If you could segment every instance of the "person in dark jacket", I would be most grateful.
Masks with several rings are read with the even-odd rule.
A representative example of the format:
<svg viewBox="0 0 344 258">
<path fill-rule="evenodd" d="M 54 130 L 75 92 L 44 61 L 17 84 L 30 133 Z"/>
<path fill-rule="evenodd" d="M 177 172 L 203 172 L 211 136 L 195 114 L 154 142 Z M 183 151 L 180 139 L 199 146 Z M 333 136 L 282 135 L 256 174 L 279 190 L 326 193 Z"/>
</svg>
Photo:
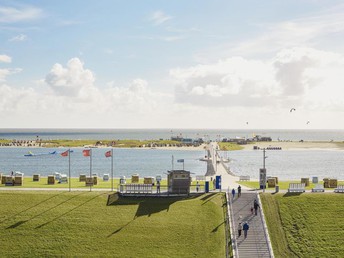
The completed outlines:
<svg viewBox="0 0 344 258">
<path fill-rule="evenodd" d="M 241 186 L 239 184 L 238 189 L 238 199 L 241 195 Z"/>
<path fill-rule="evenodd" d="M 258 201 L 256 200 L 254 200 L 254 205 L 255 215 L 257 215 L 257 211 L 259 207 Z"/>
<path fill-rule="evenodd" d="M 249 225 L 247 221 L 246 221 L 243 226 L 244 236 L 245 240 L 247 237 L 247 233 L 249 229 Z"/>
<path fill-rule="evenodd" d="M 238 226 L 238 237 L 240 237 L 243 229 L 242 223 L 240 222 Z"/>
</svg>

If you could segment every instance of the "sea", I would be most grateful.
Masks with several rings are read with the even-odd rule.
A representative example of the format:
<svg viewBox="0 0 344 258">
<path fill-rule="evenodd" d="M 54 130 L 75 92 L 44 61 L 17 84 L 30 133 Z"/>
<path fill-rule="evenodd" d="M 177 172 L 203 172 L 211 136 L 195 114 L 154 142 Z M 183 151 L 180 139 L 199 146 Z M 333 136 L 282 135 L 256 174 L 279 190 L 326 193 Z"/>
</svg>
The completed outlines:
<svg viewBox="0 0 344 258">
<path fill-rule="evenodd" d="M 114 148 L 113 160 L 104 156 L 108 148 L 92 148 L 92 158 L 82 156 L 82 148 L 73 148 L 70 158 L 58 155 L 67 148 L 0 147 L 0 173 L 9 174 L 13 171 L 20 171 L 26 176 L 37 174 L 44 176 L 57 172 L 68 175 L 70 164 L 71 176 L 77 177 L 81 174 L 95 173 L 99 175 L 110 174 L 113 167 L 114 177 L 125 176 L 129 178 L 134 174 L 139 174 L 140 177 L 161 175 L 166 178 L 167 171 L 173 169 L 184 169 L 190 171 L 194 177 L 206 174 L 206 162 L 198 160 L 207 154 L 202 150 L 174 150 L 127 148 Z M 83 139 L 106 140 L 131 139 L 144 140 L 169 139 L 174 136 L 178 136 L 186 138 L 202 138 L 207 141 L 217 141 L 224 138 L 251 137 L 255 135 L 268 136 L 273 140 L 290 141 L 344 141 L 344 130 L 275 130 L 257 129 L 253 130 L 179 129 L 0 129 L 0 139 L 22 140 L 51 139 Z M 266 152 L 265 166 L 268 176 L 277 176 L 281 180 L 299 179 L 303 177 L 336 178 L 344 181 L 344 150 L 272 150 Z M 252 178 L 259 178 L 259 169 L 263 167 L 263 151 L 242 150 L 234 151 L 219 152 L 224 157 L 231 161 L 227 164 L 232 172 L 237 175 L 248 175 Z M 24 156 L 30 151 L 35 154 L 41 154 L 36 156 Z M 176 162 L 181 159 L 185 162 Z"/>
</svg>

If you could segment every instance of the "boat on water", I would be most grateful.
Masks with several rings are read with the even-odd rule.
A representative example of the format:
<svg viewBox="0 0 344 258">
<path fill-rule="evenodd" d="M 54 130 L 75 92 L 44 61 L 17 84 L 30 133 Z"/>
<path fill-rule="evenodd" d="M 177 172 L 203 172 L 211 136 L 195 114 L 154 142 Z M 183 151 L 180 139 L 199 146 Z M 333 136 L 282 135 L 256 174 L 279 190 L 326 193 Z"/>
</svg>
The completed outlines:
<svg viewBox="0 0 344 258">
<path fill-rule="evenodd" d="M 27 157 L 36 156 L 51 155 L 61 154 L 63 152 L 51 151 L 53 152 L 43 153 L 34 153 L 30 151 L 26 154 L 23 155 Z M 70 152 L 73 152 L 73 150 L 70 150 Z"/>
<path fill-rule="evenodd" d="M 48 155 L 52 155 L 57 154 L 57 151 L 55 151 L 47 153 L 36 153 L 36 154 L 30 151 L 29 150 L 28 154 L 24 154 L 24 156 L 37 156 Z"/>
</svg>

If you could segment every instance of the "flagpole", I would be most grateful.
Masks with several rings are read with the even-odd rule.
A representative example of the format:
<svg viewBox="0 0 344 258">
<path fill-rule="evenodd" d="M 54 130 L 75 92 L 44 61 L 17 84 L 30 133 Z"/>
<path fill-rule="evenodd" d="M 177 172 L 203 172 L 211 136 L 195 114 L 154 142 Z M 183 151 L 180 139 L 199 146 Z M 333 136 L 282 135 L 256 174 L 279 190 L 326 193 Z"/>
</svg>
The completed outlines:
<svg viewBox="0 0 344 258">
<path fill-rule="evenodd" d="M 68 150 L 69 162 L 69 192 L 71 192 L 71 176 L 70 161 L 70 149 Z"/>
<path fill-rule="evenodd" d="M 92 178 L 92 182 L 93 182 L 92 173 L 92 149 L 90 149 L 90 178 Z M 90 192 L 92 190 L 92 186 L 90 183 Z"/>
<path fill-rule="evenodd" d="M 114 189 L 114 184 L 113 179 L 114 181 L 113 176 L 113 147 L 111 150 L 111 190 L 113 193 Z"/>
<path fill-rule="evenodd" d="M 185 163 L 183 158 L 183 171 L 184 169 L 184 163 Z"/>
<path fill-rule="evenodd" d="M 174 169 L 174 155 L 172 155 L 172 172 Z"/>
</svg>

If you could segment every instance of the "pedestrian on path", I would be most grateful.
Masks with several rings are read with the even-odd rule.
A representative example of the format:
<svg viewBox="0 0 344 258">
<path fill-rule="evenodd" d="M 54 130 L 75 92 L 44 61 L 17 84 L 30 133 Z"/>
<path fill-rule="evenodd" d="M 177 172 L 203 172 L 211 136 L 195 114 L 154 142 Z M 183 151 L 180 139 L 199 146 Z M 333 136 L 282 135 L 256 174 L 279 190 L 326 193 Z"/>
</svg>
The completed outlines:
<svg viewBox="0 0 344 258">
<path fill-rule="evenodd" d="M 232 192 L 232 197 L 234 200 L 235 196 L 235 189 L 233 187 Z"/>
<path fill-rule="evenodd" d="M 239 184 L 238 189 L 238 199 L 241 195 L 241 186 Z"/>
<path fill-rule="evenodd" d="M 157 183 L 157 193 L 161 194 L 160 193 L 160 180 L 158 180 Z"/>
<path fill-rule="evenodd" d="M 246 221 L 243 226 L 244 236 L 245 240 L 247 238 L 247 234 L 249 229 L 249 225 L 247 221 Z"/>
<path fill-rule="evenodd" d="M 259 205 L 257 200 L 254 200 L 254 205 L 255 215 L 257 215 L 257 211 L 260 206 Z"/>
<path fill-rule="evenodd" d="M 198 181 L 197 181 L 196 186 L 196 190 L 198 193 L 200 186 L 200 185 Z"/>
<path fill-rule="evenodd" d="M 240 237 L 242 232 L 243 227 L 241 221 L 238 226 L 238 237 Z"/>
</svg>

